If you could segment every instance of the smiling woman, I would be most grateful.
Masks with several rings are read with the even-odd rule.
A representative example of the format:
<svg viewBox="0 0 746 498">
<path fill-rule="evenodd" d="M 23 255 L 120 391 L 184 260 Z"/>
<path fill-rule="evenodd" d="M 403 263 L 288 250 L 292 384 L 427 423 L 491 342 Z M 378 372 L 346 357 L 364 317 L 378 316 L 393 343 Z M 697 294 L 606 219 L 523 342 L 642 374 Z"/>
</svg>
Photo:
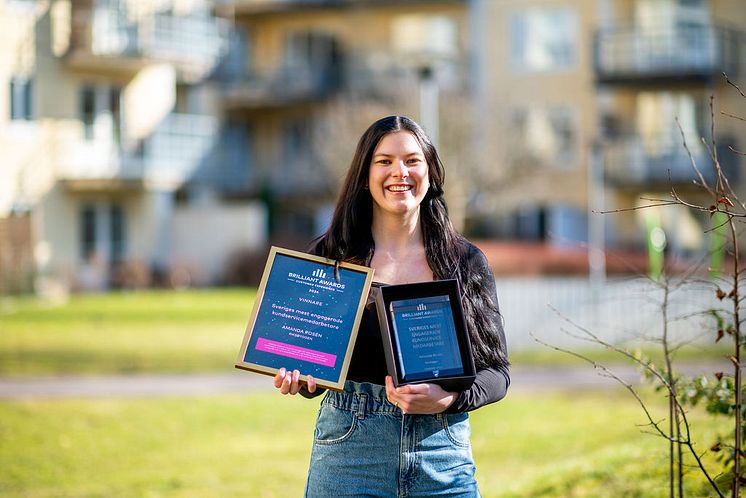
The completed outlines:
<svg viewBox="0 0 746 498">
<path fill-rule="evenodd" d="M 370 298 L 362 318 L 348 372 L 344 392 L 327 392 L 319 410 L 305 496 L 423 496 L 478 497 L 471 447 L 468 412 L 504 398 L 510 380 L 501 314 L 498 309 L 494 278 L 483 253 L 456 232 L 447 215 L 443 189 L 444 169 L 434 146 L 417 123 L 403 116 L 390 116 L 374 122 L 361 136 L 341 191 L 329 230 L 317 240 L 311 252 L 328 258 L 369 266 L 375 270 L 374 285 L 410 283 L 445 279 L 458 279 L 477 372 L 475 383 L 464 391 L 447 391 L 437 384 L 424 382 L 396 387 L 388 375 L 375 305 Z M 280 369 L 273 382 L 280 393 L 313 397 L 322 393 L 309 374 L 306 385 L 299 381 L 302 372 Z"/>
<path fill-rule="evenodd" d="M 421 147 L 413 135 L 405 131 L 388 134 L 383 138 L 374 152 L 372 165 L 369 172 L 368 187 L 374 202 L 374 220 L 384 217 L 386 214 L 416 216 L 420 204 L 424 198 L 429 187 L 428 167 Z"/>
</svg>

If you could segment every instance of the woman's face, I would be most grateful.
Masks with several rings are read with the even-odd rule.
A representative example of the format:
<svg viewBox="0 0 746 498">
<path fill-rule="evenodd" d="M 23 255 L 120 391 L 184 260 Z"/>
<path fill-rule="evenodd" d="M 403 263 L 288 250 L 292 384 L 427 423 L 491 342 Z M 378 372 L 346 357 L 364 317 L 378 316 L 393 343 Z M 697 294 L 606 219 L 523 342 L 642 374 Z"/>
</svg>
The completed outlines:
<svg viewBox="0 0 746 498">
<path fill-rule="evenodd" d="M 402 215 L 411 213 L 418 209 L 429 188 L 429 177 L 428 168 L 423 151 L 419 143 L 412 134 L 406 131 L 398 131 L 384 136 L 375 149 L 369 171 L 368 185 L 374 202 L 373 211 L 381 214 L 386 213 Z"/>
</svg>

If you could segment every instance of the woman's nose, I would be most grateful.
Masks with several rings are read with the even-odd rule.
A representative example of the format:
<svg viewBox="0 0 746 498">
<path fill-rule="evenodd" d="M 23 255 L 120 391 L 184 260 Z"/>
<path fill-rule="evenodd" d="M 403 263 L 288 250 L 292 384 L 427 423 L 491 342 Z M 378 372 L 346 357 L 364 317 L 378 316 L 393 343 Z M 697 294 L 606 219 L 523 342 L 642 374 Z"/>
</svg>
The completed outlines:
<svg viewBox="0 0 746 498">
<path fill-rule="evenodd" d="M 408 168 L 405 162 L 403 161 L 397 161 L 394 173 L 396 176 L 404 178 L 408 177 Z"/>
</svg>

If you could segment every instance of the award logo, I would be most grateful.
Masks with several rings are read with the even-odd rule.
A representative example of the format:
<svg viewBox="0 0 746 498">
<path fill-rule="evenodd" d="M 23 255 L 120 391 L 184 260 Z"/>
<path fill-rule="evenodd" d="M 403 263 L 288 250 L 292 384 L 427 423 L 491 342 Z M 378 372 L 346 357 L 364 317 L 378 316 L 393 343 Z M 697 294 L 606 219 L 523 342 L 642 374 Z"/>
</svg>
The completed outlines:
<svg viewBox="0 0 746 498">
<path fill-rule="evenodd" d="M 297 283 L 302 283 L 310 286 L 327 290 L 335 290 L 344 291 L 346 285 L 342 283 L 328 278 L 327 272 L 320 268 L 316 268 L 309 274 L 304 275 L 296 272 L 288 272 L 287 277 L 291 280 Z"/>
</svg>

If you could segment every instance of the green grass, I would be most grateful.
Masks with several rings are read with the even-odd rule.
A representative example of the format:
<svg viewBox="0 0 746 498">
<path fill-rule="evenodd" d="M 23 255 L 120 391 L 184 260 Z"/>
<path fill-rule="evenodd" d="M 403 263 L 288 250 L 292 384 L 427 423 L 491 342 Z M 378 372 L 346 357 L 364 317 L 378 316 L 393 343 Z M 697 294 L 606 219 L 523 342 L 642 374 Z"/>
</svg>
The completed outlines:
<svg viewBox="0 0 746 498">
<path fill-rule="evenodd" d="M 73 296 L 66 304 L 54 306 L 34 298 L 6 299 L 0 303 L 0 375 L 177 372 L 232 369 L 252 307 L 255 294 L 253 289 L 177 291 L 156 291 Z"/>
<path fill-rule="evenodd" d="M 0 402 L 0 496 L 13 498 L 92 497 L 278 497 L 301 496 L 306 473 L 317 402 L 266 393 L 154 399 L 80 399 Z M 253 302 L 253 289 L 222 289 L 201 291 L 116 293 L 73 296 L 66 304 L 55 306 L 33 298 L 0 299 L 0 375 L 146 373 L 232 370 Z M 562 394 L 511 393 L 505 401 L 473 413 L 473 446 L 484 497 L 658 498 L 667 495 L 666 443 L 642 432 L 636 425 L 644 422 L 639 406 L 623 392 L 574 392 L 572 399 Z M 542 349 L 510 355 L 515 364 L 578 363 L 569 356 Z M 722 425 L 694 412 L 702 448 L 706 448 Z M 687 484 L 690 497 L 711 496 L 694 471 Z M 721 350 L 694 353 L 692 358 L 719 357 Z M 597 351 L 594 357 L 610 362 L 616 357 Z"/>
<path fill-rule="evenodd" d="M 553 350 L 537 344 L 536 348 L 510 352 L 511 363 L 515 365 L 549 365 L 570 367 L 575 366 L 588 366 L 587 362 L 575 356 L 566 353 Z M 687 344 L 676 350 L 673 356 L 674 362 L 686 363 L 691 362 L 721 362 L 728 365 L 727 357 L 733 354 L 733 348 L 724 341 L 710 346 L 698 344 Z M 623 363 L 631 363 L 618 353 L 599 346 L 595 348 L 580 349 L 576 348 L 568 348 L 573 351 L 582 354 L 599 363 L 605 365 Z M 660 365 L 664 362 L 661 347 L 657 348 L 650 344 L 638 344 L 615 344 L 615 346 L 625 347 L 628 351 L 641 353 L 645 357 Z"/>
<path fill-rule="evenodd" d="M 53 305 L 35 298 L 5 298 L 0 301 L 0 375 L 7 376 L 62 374 L 159 373 L 232 370 L 256 292 L 252 289 L 215 289 L 217 290 L 151 291 L 89 295 L 75 295 L 64 305 Z M 581 360 L 538 345 L 534 350 L 511 352 L 511 361 L 516 365 L 587 365 Z M 722 359 L 728 351 L 723 347 L 704 348 L 690 345 L 679 354 L 681 361 Z M 594 350 L 592 357 L 605 364 L 623 361 L 618 355 L 604 350 Z M 647 350 L 648 354 L 655 357 L 657 351 Z"/>
<path fill-rule="evenodd" d="M 224 395 L 183 398 L 38 401 L 0 402 L 0 495 L 8 498 L 145 497 L 181 498 L 240 497 L 293 497 L 302 495 L 318 401 L 282 397 L 274 393 L 257 393 L 249 395 Z M 562 395 L 513 394 L 501 403 L 480 409 L 472 415 L 474 453 L 481 490 L 485 497 L 574 497 L 578 498 L 625 497 L 653 498 L 665 496 L 667 488 L 665 470 L 666 443 L 656 437 L 641 433 L 636 425 L 643 422 L 642 414 L 632 399 L 619 391 L 579 393 L 571 399 Z M 711 496 L 695 474 L 687 482 L 690 497 Z M 712 439 L 711 432 L 703 436 L 704 445 Z"/>
</svg>

